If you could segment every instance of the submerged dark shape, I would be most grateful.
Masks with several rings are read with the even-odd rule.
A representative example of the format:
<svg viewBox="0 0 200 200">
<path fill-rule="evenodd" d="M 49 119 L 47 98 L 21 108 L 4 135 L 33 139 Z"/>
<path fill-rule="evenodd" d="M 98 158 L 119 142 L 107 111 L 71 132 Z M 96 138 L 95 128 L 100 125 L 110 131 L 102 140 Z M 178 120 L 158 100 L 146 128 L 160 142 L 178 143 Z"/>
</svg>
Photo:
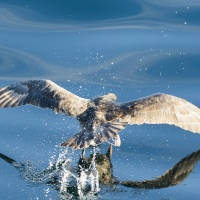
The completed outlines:
<svg viewBox="0 0 200 200">
<path fill-rule="evenodd" d="M 90 167 L 92 164 L 92 162 L 95 162 L 95 166 L 98 172 L 98 176 L 99 182 L 100 183 L 104 185 L 112 185 L 117 183 L 118 182 L 116 178 L 113 175 L 112 165 L 111 161 L 112 151 L 112 146 L 111 144 L 106 154 L 102 154 L 98 153 L 92 154 L 88 157 L 85 157 L 85 151 L 83 150 L 81 158 L 79 159 L 78 166 L 78 171 L 79 175 L 82 170 L 90 169 Z"/>
<path fill-rule="evenodd" d="M 87 159 L 83 153 L 79 160 L 78 165 L 74 167 L 70 166 L 70 159 L 58 159 L 57 162 L 53 163 L 47 168 L 43 170 L 38 169 L 34 168 L 30 161 L 26 163 L 27 162 L 19 162 L 1 153 L 0 154 L 0 158 L 10 164 L 14 167 L 20 172 L 20 176 L 22 180 L 26 181 L 30 184 L 38 185 L 39 184 L 46 184 L 50 186 L 55 190 L 60 191 L 60 199 L 79 199 L 81 193 L 83 196 L 87 197 L 92 191 L 96 197 L 99 194 L 93 191 L 93 187 L 84 187 L 86 186 L 80 187 L 79 183 L 85 185 L 81 182 L 91 182 L 88 184 L 95 184 L 90 180 L 84 180 L 81 172 L 84 172 L 85 175 L 89 175 L 95 171 L 99 172 L 94 175 L 98 182 L 102 184 L 102 188 L 104 186 L 112 185 L 111 186 L 115 183 L 117 183 L 115 178 L 111 175 L 113 175 L 111 160 L 112 150 L 112 146 L 111 144 L 106 154 L 94 153 L 90 155 Z M 65 176 L 66 171 L 68 171 L 69 176 Z M 62 184 L 62 182 L 66 182 L 68 184 Z M 92 199 L 94 198 L 85 198 L 88 199 Z M 92 168 L 94 165 L 95 169 Z M 73 180 L 71 179 L 73 176 Z"/>
<path fill-rule="evenodd" d="M 77 96 L 68 91 L 49 80 L 31 80 L 27 81 L 21 82 L 0 89 L 0 108 L 13 107 L 29 104 L 40 107 L 52 109 L 56 113 L 60 113 L 75 117 L 79 120 L 81 129 L 79 133 L 76 134 L 65 142 L 60 145 L 64 146 L 68 146 L 74 149 L 85 148 L 98 145 L 113 138 L 115 141 L 114 145 L 119 146 L 121 142 L 120 141 L 119 132 L 124 129 L 127 124 L 166 124 L 175 125 L 183 129 L 196 133 L 200 133 L 200 109 L 183 99 L 166 94 L 155 94 L 144 98 L 123 103 L 116 103 L 117 98 L 115 94 L 109 93 L 109 94 L 92 99 L 85 99 Z"/>
<path fill-rule="evenodd" d="M 91 163 L 92 164 L 95 164 L 98 172 L 98 180 L 104 187 L 111 186 L 122 185 L 127 187 L 136 188 L 157 189 L 169 187 L 177 185 L 183 182 L 190 174 L 193 170 L 195 166 L 200 159 L 200 150 L 194 152 L 187 156 L 183 158 L 163 175 L 157 178 L 151 180 L 135 181 L 132 180 L 128 181 L 118 181 L 113 175 L 112 165 L 111 161 L 112 147 L 111 145 L 106 154 L 95 154 L 97 155 L 92 154 L 87 158 L 82 155 L 78 163 L 78 167 L 70 168 L 72 172 L 77 171 L 77 174 L 80 178 L 80 170 L 90 170 Z M 35 184 L 40 183 L 45 183 L 49 185 L 52 185 L 54 189 L 60 191 L 61 183 L 60 171 L 64 170 L 64 167 L 69 164 L 68 160 L 63 160 L 58 163 L 56 163 L 44 170 L 40 170 L 30 167 L 30 165 L 27 167 L 25 164 L 18 162 L 11 158 L 1 153 L 0 154 L 0 158 L 1 158 L 13 166 L 20 171 L 22 179 Z M 71 182 L 66 191 L 65 196 L 66 198 L 67 192 L 76 196 L 78 195 L 77 190 L 78 190 L 77 185 L 73 182 Z M 94 163 L 92 162 L 95 155 Z"/>
<path fill-rule="evenodd" d="M 155 189 L 164 188 L 177 185 L 184 181 L 187 178 L 194 168 L 195 164 L 199 161 L 200 157 L 200 150 L 194 152 L 188 156 L 187 156 L 179 161 L 178 163 L 174 165 L 174 167 L 168 170 L 167 171 L 165 174 L 152 180 L 136 181 L 122 181 L 121 184 L 128 187 L 137 188 L 142 188 Z"/>
</svg>

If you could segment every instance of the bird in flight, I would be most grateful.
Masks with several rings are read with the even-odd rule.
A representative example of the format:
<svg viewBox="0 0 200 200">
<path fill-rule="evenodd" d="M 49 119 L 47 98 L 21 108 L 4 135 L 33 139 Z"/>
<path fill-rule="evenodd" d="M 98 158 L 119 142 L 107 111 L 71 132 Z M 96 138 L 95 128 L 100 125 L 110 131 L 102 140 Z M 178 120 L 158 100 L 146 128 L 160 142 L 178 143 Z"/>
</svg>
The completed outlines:
<svg viewBox="0 0 200 200">
<path fill-rule="evenodd" d="M 63 114 L 74 117 L 80 122 L 80 131 L 65 142 L 60 145 L 63 146 L 67 146 L 73 149 L 82 149 L 91 146 L 95 146 L 111 139 L 113 140 L 113 145 L 120 146 L 121 143 L 120 138 L 118 133 L 125 128 L 127 124 L 167 124 L 174 125 L 194 133 L 200 133 L 200 109 L 194 105 L 183 99 L 167 94 L 154 94 L 150 96 L 135 100 L 122 103 L 116 103 L 117 98 L 115 94 L 110 93 L 93 99 L 88 99 L 82 98 L 66 90 L 53 82 L 49 80 L 29 80 L 27 81 L 19 82 L 0 89 L 0 108 L 13 107 L 21 106 L 27 104 L 29 104 L 43 108 L 47 108 L 51 109 L 56 113 Z"/>
</svg>

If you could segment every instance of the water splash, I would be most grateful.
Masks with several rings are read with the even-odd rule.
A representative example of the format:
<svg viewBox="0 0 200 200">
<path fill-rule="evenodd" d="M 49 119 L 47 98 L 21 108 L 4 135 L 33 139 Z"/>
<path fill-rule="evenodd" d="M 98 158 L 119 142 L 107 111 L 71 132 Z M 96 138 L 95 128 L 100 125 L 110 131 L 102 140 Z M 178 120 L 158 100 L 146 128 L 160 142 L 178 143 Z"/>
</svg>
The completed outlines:
<svg viewBox="0 0 200 200">
<path fill-rule="evenodd" d="M 73 169 L 70 169 L 68 165 L 62 165 L 61 171 L 60 192 L 61 199 L 70 199 L 74 198 L 75 195 L 77 199 L 96 199 L 99 191 L 100 191 L 99 187 L 98 172 L 95 165 L 95 156 L 94 156 L 91 163 L 88 168 L 84 166 L 79 165 L 79 170 L 74 171 Z M 57 162 L 62 164 L 62 160 L 64 161 L 66 160 L 65 156 L 65 152 L 64 152 L 60 154 Z"/>
<path fill-rule="evenodd" d="M 96 168 L 95 159 L 95 153 L 88 167 L 79 165 L 79 170 L 77 170 L 77 166 L 75 167 L 71 166 L 73 153 L 68 152 L 68 150 L 66 149 L 60 152 L 57 159 L 53 156 L 49 164 L 49 167 L 43 170 L 36 169 L 31 162 L 19 162 L 12 160 L 12 164 L 15 168 L 19 170 L 21 178 L 27 182 L 32 185 L 45 184 L 52 186 L 55 190 L 59 191 L 61 200 L 68 199 L 98 199 L 98 193 L 100 190 L 99 185 L 99 181 L 98 172 Z M 50 191 L 48 187 L 48 194 Z"/>
<path fill-rule="evenodd" d="M 91 164 L 90 163 L 89 168 L 84 168 L 84 167 L 79 165 L 80 172 L 79 173 L 79 177 L 77 177 L 77 184 L 78 194 L 81 199 L 95 198 L 100 190 L 99 185 L 98 172 L 96 168 L 95 159 L 95 155 L 94 153 Z"/>
</svg>

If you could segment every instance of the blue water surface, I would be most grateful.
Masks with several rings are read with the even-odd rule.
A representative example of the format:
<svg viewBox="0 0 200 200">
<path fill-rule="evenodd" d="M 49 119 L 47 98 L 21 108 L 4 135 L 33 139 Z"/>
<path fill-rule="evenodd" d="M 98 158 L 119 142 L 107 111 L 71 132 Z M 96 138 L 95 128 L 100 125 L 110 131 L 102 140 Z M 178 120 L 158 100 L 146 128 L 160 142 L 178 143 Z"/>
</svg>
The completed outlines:
<svg viewBox="0 0 200 200">
<path fill-rule="evenodd" d="M 70 0 L 44 1 L 23 0 L 15 1 L 0 0 L 0 88 L 15 82 L 30 79 L 50 79 L 70 91 L 84 98 L 91 98 L 111 92 L 117 94 L 119 102 L 127 101 L 159 92 L 171 94 L 186 99 L 200 108 L 200 2 L 196 0 L 162 0 L 158 1 L 154 0 Z M 162 175 L 184 157 L 200 149 L 200 136 L 173 126 L 165 125 L 133 125 L 128 127 L 119 134 L 123 144 L 119 147 L 114 147 L 112 157 L 113 173 L 119 181 L 130 180 L 140 181 L 157 177 Z M 25 106 L 13 109 L 0 109 L 0 152 L 18 162 L 29 163 L 36 169 L 44 170 L 49 167 L 52 160 L 56 160 L 63 149 L 60 149 L 60 144 L 79 130 L 79 124 L 75 119 L 62 115 L 56 115 L 50 110 L 45 110 L 30 106 Z M 200 181 L 200 165 L 197 163 L 192 172 L 184 181 L 175 186 L 159 189 L 145 189 L 129 188 L 118 184 L 114 189 L 103 185 L 97 199 L 155 199 L 159 200 L 188 199 L 199 199 L 200 193 L 199 185 Z M 45 182 L 35 183 L 25 180 L 19 169 L 0 159 L 0 199 L 8 200 L 13 199 L 68 199 L 67 196 L 61 197 L 59 190 Z M 81 153 L 80 149 L 75 152 L 70 151 L 71 166 L 76 166 Z M 109 144 L 103 144 L 100 148 L 100 152 L 105 152 Z"/>
</svg>

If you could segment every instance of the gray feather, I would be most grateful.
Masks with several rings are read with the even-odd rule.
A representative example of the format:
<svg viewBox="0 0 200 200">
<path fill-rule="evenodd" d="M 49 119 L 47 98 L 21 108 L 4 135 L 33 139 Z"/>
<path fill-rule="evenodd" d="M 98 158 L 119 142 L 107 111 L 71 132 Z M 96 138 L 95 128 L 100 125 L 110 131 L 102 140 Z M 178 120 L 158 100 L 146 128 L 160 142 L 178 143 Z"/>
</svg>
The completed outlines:
<svg viewBox="0 0 200 200">
<path fill-rule="evenodd" d="M 151 96 L 121 104 L 119 105 L 120 109 L 119 120 L 122 122 L 126 122 L 129 124 L 168 124 L 177 126 L 183 129 L 188 130 L 195 133 L 200 133 L 200 109 L 192 104 L 185 100 L 171 95 L 165 94 L 156 94 Z"/>
<path fill-rule="evenodd" d="M 62 88 L 56 84 L 49 80 L 29 80 L 31 81 L 26 81 L 11 85 L 4 88 L 0 89 L 0 108 L 11 107 L 21 106 L 22 105 L 29 104 L 40 107 L 52 109 L 55 113 L 63 113 L 69 115 L 76 116 L 80 114 L 86 110 L 89 100 L 81 98 Z"/>
<path fill-rule="evenodd" d="M 0 108 L 13 107 L 21 106 L 27 104 L 29 104 L 43 108 L 47 108 L 51 109 L 56 113 L 61 113 L 75 117 L 79 120 L 81 128 L 80 132 L 61 145 L 64 146 L 68 146 L 75 149 L 98 145 L 110 139 L 115 139 L 115 145 L 120 145 L 120 138 L 118 133 L 125 128 L 126 124 L 166 124 L 175 125 L 183 129 L 196 133 L 200 133 L 200 109 L 183 99 L 166 94 L 156 94 L 140 99 L 124 103 L 117 103 L 115 102 L 117 98 L 115 94 L 110 93 L 90 100 L 79 97 L 61 87 L 49 80 L 30 80 L 14 84 L 0 89 Z"/>
</svg>

